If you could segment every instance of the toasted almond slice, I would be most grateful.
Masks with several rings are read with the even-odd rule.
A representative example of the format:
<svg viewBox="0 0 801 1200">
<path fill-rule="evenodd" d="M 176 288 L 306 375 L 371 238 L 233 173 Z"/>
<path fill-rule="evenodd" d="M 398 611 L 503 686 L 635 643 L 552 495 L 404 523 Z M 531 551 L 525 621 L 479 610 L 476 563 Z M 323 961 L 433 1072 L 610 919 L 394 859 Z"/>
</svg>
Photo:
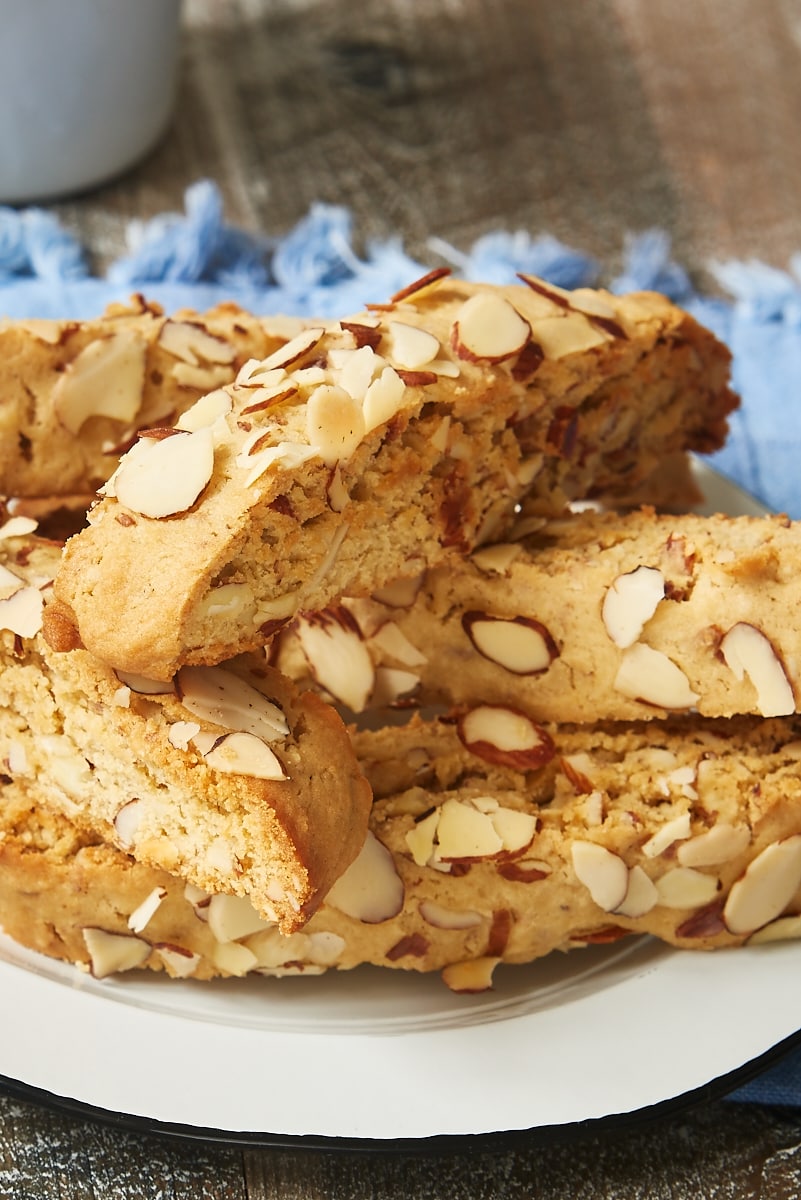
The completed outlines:
<svg viewBox="0 0 801 1200">
<path fill-rule="evenodd" d="M 500 362 L 520 353 L 528 341 L 531 333 L 530 326 L 507 299 L 496 293 L 476 293 L 463 303 L 457 314 L 452 331 L 452 345 L 456 354 L 463 358 L 475 361 Z"/>
<path fill-rule="evenodd" d="M 204 427 L 196 431 L 187 433 L 181 432 L 159 440 L 151 438 L 140 439 L 124 457 L 112 480 L 113 490 L 107 489 L 107 493 L 116 495 L 119 502 L 133 511 L 155 519 L 171 516 L 191 508 L 211 479 L 214 465 L 214 442 L 211 429 Z"/>
</svg>

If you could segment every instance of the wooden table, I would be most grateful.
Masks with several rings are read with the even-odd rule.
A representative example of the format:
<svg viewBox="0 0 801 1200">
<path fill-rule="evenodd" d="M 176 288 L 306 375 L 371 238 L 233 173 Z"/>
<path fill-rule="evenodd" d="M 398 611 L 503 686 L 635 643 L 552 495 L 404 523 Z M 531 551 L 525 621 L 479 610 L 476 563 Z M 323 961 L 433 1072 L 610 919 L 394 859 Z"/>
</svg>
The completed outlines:
<svg viewBox="0 0 801 1200">
<path fill-rule="evenodd" d="M 181 83 L 173 126 L 161 146 L 125 179 L 52 207 L 90 248 L 97 269 L 122 252 L 127 221 L 182 207 L 184 189 L 199 177 L 214 177 L 222 187 L 229 222 L 269 233 L 285 232 L 317 199 L 349 206 L 358 244 L 400 233 L 411 254 L 436 264 L 432 236 L 465 251 L 480 234 L 501 228 L 550 233 L 615 268 L 627 234 L 657 225 L 672 234 L 675 256 L 704 281 L 710 260 L 754 256 L 781 267 L 800 246 L 801 1 L 784 0 L 360 0 L 187 0 Z M 489 1151 L 480 1143 L 454 1154 L 334 1154 L 296 1149 L 254 1149 L 162 1138 L 51 1111 L 41 1104 L 0 1099 L 0 1196 L 22 1198 L 157 1197 L 305 1200 L 312 1197 L 651 1197 L 790 1197 L 801 1192 L 801 1113 L 714 1102 L 624 1133 L 571 1145 L 526 1143 Z"/>
</svg>

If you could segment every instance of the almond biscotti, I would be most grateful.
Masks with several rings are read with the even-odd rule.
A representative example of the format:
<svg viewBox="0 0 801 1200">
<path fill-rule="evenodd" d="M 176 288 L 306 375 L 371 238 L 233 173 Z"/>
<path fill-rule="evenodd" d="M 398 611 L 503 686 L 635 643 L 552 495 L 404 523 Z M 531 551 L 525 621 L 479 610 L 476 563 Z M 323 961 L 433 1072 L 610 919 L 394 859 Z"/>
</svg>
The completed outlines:
<svg viewBox="0 0 801 1200">
<path fill-rule="evenodd" d="M 20 781 L 12 781 L 0 795 L 0 924 L 9 935 L 35 950 L 84 965 L 100 976 L 135 967 L 162 969 L 175 976 L 316 974 L 366 963 L 408 971 L 439 971 L 457 992 L 487 989 L 498 963 L 524 963 L 549 954 L 645 932 L 684 950 L 708 950 L 798 936 L 801 932 L 801 720 L 790 719 L 719 721 L 674 718 L 663 722 L 541 730 L 514 753 L 501 749 L 503 714 L 484 708 L 471 722 L 411 720 L 406 726 L 353 735 L 376 797 L 363 850 L 304 928 L 287 937 L 259 917 L 247 900 L 229 895 L 210 895 L 80 832 L 68 820 L 34 808 Z"/>
<path fill-rule="evenodd" d="M 143 428 L 171 423 L 200 396 L 232 380 L 245 360 L 266 355 L 287 339 L 278 332 L 268 332 L 265 322 L 229 303 L 203 313 L 184 310 L 168 316 L 157 306 L 136 295 L 129 305 L 113 305 L 97 320 L 77 321 L 28 320 L 0 322 L 0 495 L 10 497 L 72 496 L 85 507 Z"/>
<path fill-rule="evenodd" d="M 0 754 L 5 780 L 23 785 L 32 805 L 66 815 L 75 825 L 131 853 L 141 863 L 170 870 L 200 887 L 248 896 L 259 910 L 287 932 L 302 925 L 362 846 L 372 795 L 354 757 L 346 728 L 329 705 L 265 666 L 263 657 L 241 658 L 214 668 L 187 668 L 168 686 L 116 673 L 84 651 L 57 655 L 39 633 L 61 547 L 27 535 L 18 522 L 2 530 L 0 578 Z"/>
<path fill-rule="evenodd" d="M 648 509 L 625 514 L 584 512 L 544 524 L 521 539 L 484 547 L 457 563 L 402 582 L 371 599 L 346 600 L 325 612 L 300 616 L 280 635 L 272 652 L 275 665 L 295 679 L 315 684 L 356 712 L 389 703 L 432 704 L 508 703 L 541 720 L 556 722 L 641 719 L 691 709 L 708 716 L 793 714 L 801 696 L 801 526 L 782 517 L 665 516 Z"/>
<path fill-rule="evenodd" d="M 435 273 L 389 302 L 351 319 L 306 329 L 272 356 L 245 365 L 233 384 L 217 389 L 186 412 L 175 427 L 148 431 L 124 457 L 89 516 L 89 527 L 69 541 L 55 588 L 62 614 L 60 647 L 79 642 L 111 665 L 167 680 L 184 663 L 212 663 L 264 643 L 281 623 L 298 611 L 319 609 L 341 594 L 366 594 L 401 574 L 459 557 L 507 526 L 522 495 L 550 514 L 562 512 L 569 497 L 628 493 L 668 455 L 687 449 L 709 450 L 721 444 L 734 398 L 728 386 L 729 352 L 707 331 L 661 296 L 642 294 L 620 298 L 594 292 L 565 293 L 532 279 L 506 288 L 458 282 Z"/>
</svg>

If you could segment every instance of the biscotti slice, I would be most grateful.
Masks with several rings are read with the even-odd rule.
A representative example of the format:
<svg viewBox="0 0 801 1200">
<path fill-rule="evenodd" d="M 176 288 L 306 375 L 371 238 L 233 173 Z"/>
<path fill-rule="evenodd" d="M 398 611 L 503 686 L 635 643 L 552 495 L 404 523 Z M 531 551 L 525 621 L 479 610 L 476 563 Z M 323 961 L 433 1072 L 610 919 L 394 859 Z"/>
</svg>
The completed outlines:
<svg viewBox="0 0 801 1200">
<path fill-rule="evenodd" d="M 202 314 L 186 309 L 167 316 L 161 308 L 136 295 L 128 305 L 111 305 L 101 318 L 83 321 L 25 320 L 0 322 L 0 496 L 9 497 L 71 496 L 74 506 L 86 508 L 142 428 L 174 422 L 200 396 L 233 379 L 245 360 L 270 353 L 287 339 L 281 332 L 269 332 L 264 322 L 233 304 L 223 304 Z"/>
<path fill-rule="evenodd" d="M 287 931 L 301 926 L 362 846 L 372 796 L 355 759 L 346 729 L 331 707 L 265 666 L 263 656 L 239 659 L 215 668 L 186 668 L 169 686 L 119 674 L 84 651 L 57 655 L 38 633 L 61 548 L 29 536 L 4 536 L 0 544 L 0 752 L 5 777 L 24 783 L 33 803 L 63 813 L 77 825 L 130 852 L 141 863 L 168 869 L 198 886 L 248 896 L 261 912 Z"/>
<path fill-rule="evenodd" d="M 644 725 L 551 729 L 551 756 L 540 763 L 469 751 L 457 724 L 414 720 L 403 728 L 355 734 L 358 753 L 377 794 L 363 851 L 304 928 L 288 936 L 259 918 L 247 899 L 207 894 L 82 834 L 65 819 L 33 807 L 21 781 L 12 781 L 0 796 L 0 923 L 9 935 L 33 949 L 85 965 L 99 976 L 134 967 L 152 967 L 179 976 L 314 974 L 366 964 L 419 972 L 439 970 L 457 992 L 487 989 L 498 963 L 525 963 L 553 952 L 616 940 L 629 934 L 649 934 L 684 950 L 711 950 L 801 935 L 801 720 L 735 721 L 672 720 Z"/>
<path fill-rule="evenodd" d="M 720 446 L 734 399 L 728 385 L 729 351 L 689 316 L 656 294 L 617 297 L 593 292 L 563 293 L 531 279 L 510 288 L 465 283 L 436 276 L 360 316 L 306 329 L 272 356 L 244 367 L 234 384 L 217 390 L 184 415 L 177 428 L 149 432 L 123 459 L 81 534 L 69 540 L 55 591 L 83 646 L 114 666 L 166 680 L 184 663 L 212 663 L 265 642 L 280 624 L 298 611 L 319 609 L 342 594 L 364 594 L 408 571 L 454 558 L 490 538 L 511 521 L 517 501 L 526 494 L 549 513 L 562 512 L 568 497 L 627 493 L 671 452 Z"/>
<path fill-rule="evenodd" d="M 646 509 L 625 514 L 584 512 L 544 524 L 521 540 L 485 546 L 457 563 L 402 582 L 371 599 L 346 600 L 329 610 L 299 617 L 280 634 L 272 653 L 273 663 L 296 680 L 315 684 L 354 711 L 399 702 L 406 705 L 508 703 L 539 719 L 554 722 L 643 719 L 691 709 L 708 716 L 793 714 L 801 695 L 801 525 L 783 517 L 665 516 Z"/>
</svg>

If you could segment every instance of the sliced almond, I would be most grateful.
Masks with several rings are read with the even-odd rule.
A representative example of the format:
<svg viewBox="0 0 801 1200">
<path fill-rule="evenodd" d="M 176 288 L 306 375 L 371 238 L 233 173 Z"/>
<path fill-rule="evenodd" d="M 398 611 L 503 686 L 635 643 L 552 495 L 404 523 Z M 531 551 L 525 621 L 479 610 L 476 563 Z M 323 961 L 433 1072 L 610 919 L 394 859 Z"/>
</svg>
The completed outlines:
<svg viewBox="0 0 801 1200">
<path fill-rule="evenodd" d="M 216 389 L 204 395 L 182 414 L 176 424 L 176 428 L 189 432 L 193 432 L 199 429 L 213 426 L 219 419 L 227 415 L 232 410 L 232 402 L 230 394 L 225 389 Z"/>
<path fill-rule="evenodd" d="M 154 943 L 153 950 L 163 963 L 169 975 L 175 978 L 190 978 L 195 972 L 202 956 L 187 949 L 171 943 Z"/>
<path fill-rule="evenodd" d="M 224 943 L 215 943 L 212 952 L 211 957 L 214 964 L 218 969 L 226 974 L 236 977 L 243 977 L 258 967 L 258 960 L 255 954 L 246 946 L 237 942 L 228 942 Z"/>
<path fill-rule="evenodd" d="M 216 940 L 220 942 L 230 942 L 237 941 L 263 929 L 270 928 L 271 924 L 260 916 L 246 897 L 223 894 L 216 894 L 211 897 L 207 910 L 207 919 L 209 928 Z"/>
<path fill-rule="evenodd" d="M 212 746 L 207 750 L 202 752 L 206 763 L 210 768 L 226 773 L 234 773 L 267 780 L 284 780 L 288 778 L 278 757 L 261 738 L 247 732 L 237 732 L 223 735 L 215 740 Z M 197 737 L 192 740 L 197 744 Z"/>
<path fill-rule="evenodd" d="M 173 436 L 161 439 L 145 438 L 139 440 L 123 459 L 111 482 L 113 486 L 106 493 L 116 495 L 120 503 L 137 513 L 156 519 L 172 516 L 191 508 L 211 479 L 214 465 L 214 444 L 212 432 L 207 426 L 193 432 L 178 432 Z"/>
<path fill-rule="evenodd" d="M 96 978 L 101 979 L 113 974 L 127 971 L 142 966 L 150 955 L 151 947 L 146 941 L 134 935 L 114 933 L 95 927 L 82 928 L 83 939 L 90 957 L 92 974 Z"/>
<path fill-rule="evenodd" d="M 43 597 L 38 588 L 26 585 L 9 597 L 0 601 L 0 629 L 5 629 L 23 638 L 31 638 L 36 636 L 42 628 L 44 607 Z"/>
<path fill-rule="evenodd" d="M 318 345 L 325 333 L 325 328 L 314 326 L 303 330 L 260 362 L 258 370 L 262 373 L 279 368 L 286 368 L 297 363 Z"/>
<path fill-rule="evenodd" d="M 159 333 L 158 342 L 168 353 L 185 363 L 195 366 L 201 363 L 226 364 L 232 363 L 236 357 L 236 348 L 231 342 L 212 334 L 201 325 L 195 322 L 167 319 L 163 324 Z"/>
<path fill-rule="evenodd" d="M 614 911 L 619 914 L 634 919 L 644 916 L 648 912 L 658 903 L 659 895 L 656 886 L 640 865 L 635 865 L 629 872 L 626 893 L 622 902 Z"/>
<path fill-rule="evenodd" d="M 155 887 L 128 918 L 128 925 L 133 933 L 139 933 L 145 928 L 160 906 L 167 894 L 166 890 L 162 887 Z"/>
<path fill-rule="evenodd" d="M 380 626 L 370 639 L 370 645 L 379 649 L 384 655 L 405 667 L 412 668 L 419 667 L 425 664 L 427 660 L 426 656 L 414 645 L 395 622 L 389 621 Z"/>
<path fill-rule="evenodd" d="M 780 841 L 770 844 L 753 859 L 742 876 L 732 885 L 723 912 L 724 921 L 729 931 L 736 934 L 751 933 L 781 916 L 801 885 L 801 835 L 793 835 Z"/>
<path fill-rule="evenodd" d="M 507 574 L 509 567 L 520 554 L 523 548 L 518 544 L 512 543 L 498 543 L 491 546 L 482 547 L 471 555 L 472 562 L 485 574 Z"/>
<path fill-rule="evenodd" d="M 747 848 L 751 840 L 750 830 L 745 826 L 734 826 L 725 822 L 719 822 L 707 830 L 682 843 L 677 849 L 677 858 L 680 865 L 692 867 L 714 866 L 735 859 Z"/>
<path fill-rule="evenodd" d="M 437 842 L 434 852 L 434 861 L 448 862 L 492 858 L 503 849 L 503 842 L 489 815 L 480 811 L 468 802 L 450 797 L 440 807 L 436 834 Z"/>
<path fill-rule="evenodd" d="M 681 710 L 690 708 L 699 700 L 699 695 L 693 691 L 684 672 L 663 653 L 643 643 L 635 643 L 624 651 L 614 683 L 614 688 L 623 695 L 646 704 L 671 710 Z"/>
<path fill-rule="evenodd" d="M 404 885 L 395 867 L 392 854 L 372 832 L 368 831 L 367 838 L 359 855 L 329 891 L 325 903 L 364 923 L 375 924 L 391 919 L 401 911 L 404 901 Z"/>
<path fill-rule="evenodd" d="M 370 385 L 365 394 L 363 404 L 363 416 L 365 433 L 369 433 L 380 425 L 389 421 L 402 408 L 406 392 L 406 385 L 401 377 L 393 367 L 387 365 Z"/>
<path fill-rule="evenodd" d="M 72 435 L 78 435 L 86 421 L 93 417 L 106 417 L 130 425 L 142 406 L 145 372 L 145 342 L 135 332 L 121 332 L 106 338 L 98 338 L 84 347 L 59 378 L 53 390 L 53 407 L 60 422 Z"/>
<path fill-rule="evenodd" d="M 719 881 L 714 875 L 706 874 L 693 868 L 679 866 L 668 871 L 656 880 L 656 886 L 659 897 L 659 904 L 665 907 L 682 909 L 700 908 L 712 902 L 719 892 Z"/>
<path fill-rule="evenodd" d="M 429 899 L 421 901 L 419 908 L 419 912 L 425 922 L 437 928 L 452 930 L 460 930 L 472 928 L 482 924 L 484 919 L 480 913 L 474 910 L 458 910 L 449 908 Z"/>
<path fill-rule="evenodd" d="M 501 362 L 520 353 L 529 340 L 531 330 L 529 325 L 508 300 L 496 293 L 479 292 L 473 295 L 460 307 L 453 324 L 451 342 L 454 352 L 461 358 L 477 361 Z"/>
<path fill-rule="evenodd" d="M 677 841 L 689 838 L 691 833 L 691 820 L 689 812 L 685 812 L 665 822 L 642 846 L 642 853 L 649 858 L 658 857 Z"/>
<path fill-rule="evenodd" d="M 333 467 L 337 462 L 349 459 L 365 436 L 365 423 L 361 402 L 355 399 L 342 388 L 336 385 L 321 385 L 312 392 L 306 407 L 306 435 L 310 446 L 314 448 L 327 466 Z"/>
<path fill-rule="evenodd" d="M 441 977 L 443 981 L 451 991 L 461 994 L 476 994 L 492 989 L 493 974 L 501 959 L 493 956 L 483 956 L 476 959 L 448 965 L 441 971 Z"/>
<path fill-rule="evenodd" d="M 575 841 L 570 848 L 573 868 L 579 881 L 587 888 L 595 904 L 607 912 L 615 911 L 624 903 L 629 885 L 629 872 L 624 861 L 616 854 L 597 843 L 586 841 Z"/>
<path fill-rule="evenodd" d="M 495 617 L 478 611 L 468 611 L 462 615 L 462 626 L 478 652 L 484 657 L 512 673 L 522 675 L 538 674 L 547 670 L 553 660 L 559 656 L 559 650 L 547 627 L 533 618 L 519 616 L 508 618 Z"/>
<path fill-rule="evenodd" d="M 555 751 L 553 742 L 549 735 L 524 714 L 504 706 L 481 705 L 461 715 L 457 723 L 457 731 L 461 740 L 468 750 L 487 761 L 511 766 L 521 770 L 534 769 L 542 766 L 553 758 Z"/>
<path fill-rule="evenodd" d="M 224 667 L 187 666 L 180 669 L 174 680 L 175 691 L 183 706 L 195 715 L 231 731 L 247 732 L 267 742 L 286 737 L 290 731 L 286 717 L 281 708 L 241 676 Z"/>
<path fill-rule="evenodd" d="M 422 575 L 417 575 L 409 578 L 400 579 L 377 590 L 373 594 L 373 598 L 386 606 L 396 608 L 409 608 L 414 604 L 422 584 Z"/>
<path fill-rule="evenodd" d="M 602 606 L 602 618 L 607 632 L 614 643 L 622 648 L 630 646 L 639 638 L 644 626 L 653 615 L 665 594 L 665 578 L 658 569 L 641 565 L 632 571 L 618 576 L 606 592 Z"/>
<path fill-rule="evenodd" d="M 608 341 L 606 334 L 600 329 L 593 325 L 589 319 L 579 313 L 543 318 L 532 324 L 532 337 L 547 359 L 557 360 L 572 354 L 583 353 Z"/>
<path fill-rule="evenodd" d="M 753 625 L 745 622 L 739 622 L 730 628 L 721 640 L 720 649 L 725 661 L 739 681 L 747 676 L 756 690 L 758 710 L 763 717 L 790 715 L 796 711 L 795 696 L 784 667 L 772 643 L 763 632 Z"/>
<path fill-rule="evenodd" d="M 118 841 L 124 849 L 130 849 L 135 844 L 138 830 L 144 808 L 141 799 L 134 798 L 121 806 L 116 815 L 113 822 Z"/>
<path fill-rule="evenodd" d="M 398 366 L 412 370 L 418 370 L 437 358 L 440 352 L 440 341 L 427 330 L 398 321 L 390 321 L 388 327 L 391 340 L 390 356 Z"/>
<path fill-rule="evenodd" d="M 295 628 L 298 640 L 313 676 L 319 686 L 356 713 L 364 711 L 373 690 L 375 679 L 373 662 L 358 628 L 344 609 L 336 609 L 297 619 Z"/>
</svg>

